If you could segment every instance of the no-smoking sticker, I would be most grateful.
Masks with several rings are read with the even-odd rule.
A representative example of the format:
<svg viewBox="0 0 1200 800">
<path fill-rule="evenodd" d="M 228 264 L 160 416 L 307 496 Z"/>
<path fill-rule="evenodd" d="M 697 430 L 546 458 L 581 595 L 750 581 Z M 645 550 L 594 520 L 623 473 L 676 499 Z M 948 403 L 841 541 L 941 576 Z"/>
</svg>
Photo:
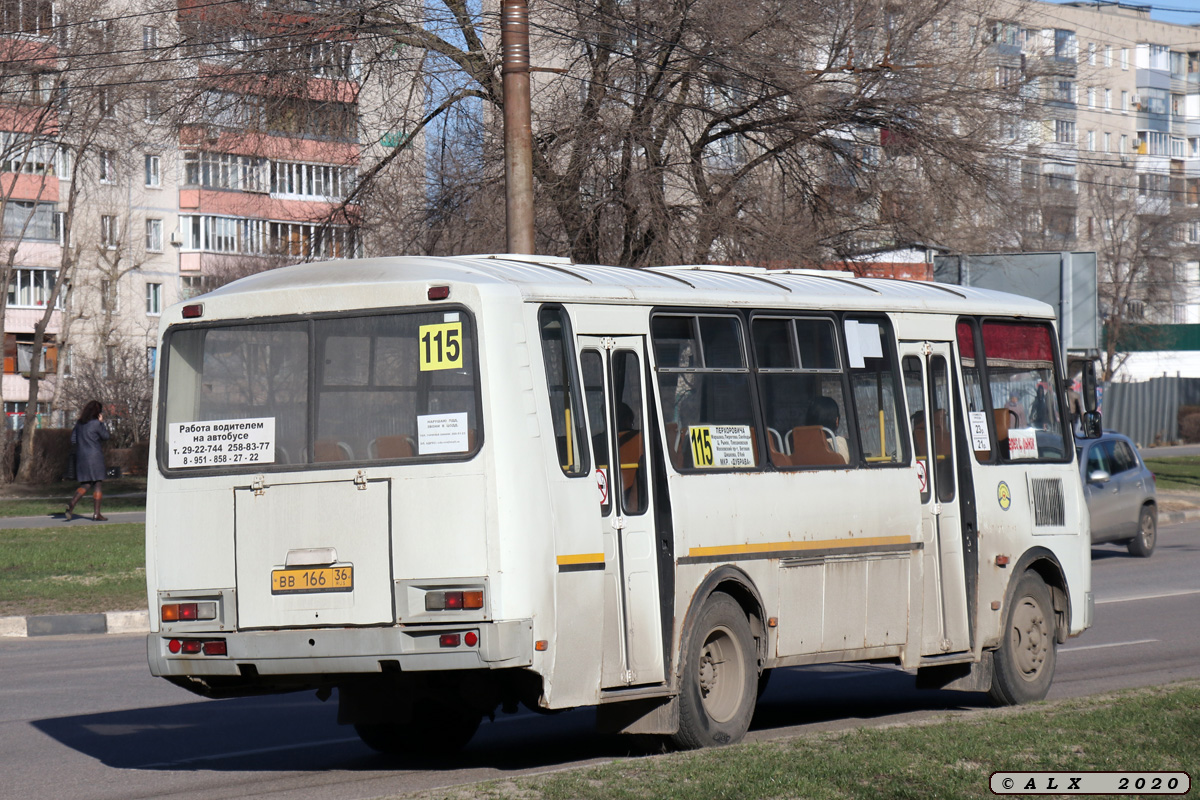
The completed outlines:
<svg viewBox="0 0 1200 800">
<path fill-rule="evenodd" d="M 921 493 L 925 493 L 928 489 L 928 478 L 926 465 L 923 460 L 917 460 L 916 465 L 919 484 Z"/>
<path fill-rule="evenodd" d="M 600 505 L 606 505 L 609 501 L 609 483 L 606 469 L 602 468 L 597 468 L 596 473 L 596 480 L 600 495 Z"/>
</svg>

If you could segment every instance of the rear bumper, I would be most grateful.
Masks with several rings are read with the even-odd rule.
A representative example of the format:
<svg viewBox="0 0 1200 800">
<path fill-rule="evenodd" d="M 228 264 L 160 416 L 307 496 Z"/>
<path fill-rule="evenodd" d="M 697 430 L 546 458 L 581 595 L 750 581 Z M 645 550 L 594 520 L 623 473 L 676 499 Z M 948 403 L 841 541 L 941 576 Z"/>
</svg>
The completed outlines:
<svg viewBox="0 0 1200 800">
<path fill-rule="evenodd" d="M 151 633 L 146 640 L 151 674 L 162 677 L 211 676 L 316 676 L 353 673 L 378 673 L 398 669 L 402 671 L 428 671 L 530 667 L 534 648 L 531 619 L 451 625 L 368 628 L 312 629 L 282 631 Z M 218 656 L 172 654 L 167 646 L 172 639 L 225 640 L 228 655 Z M 479 636 L 477 646 L 440 647 L 440 635 L 458 633 L 463 639 L 469 631 Z"/>
</svg>

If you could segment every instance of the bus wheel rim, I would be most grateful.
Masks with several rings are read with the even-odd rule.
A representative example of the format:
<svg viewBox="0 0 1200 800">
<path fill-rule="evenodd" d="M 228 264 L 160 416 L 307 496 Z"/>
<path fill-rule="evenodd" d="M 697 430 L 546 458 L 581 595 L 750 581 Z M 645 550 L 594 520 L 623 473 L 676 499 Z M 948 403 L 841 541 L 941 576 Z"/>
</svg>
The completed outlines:
<svg viewBox="0 0 1200 800">
<path fill-rule="evenodd" d="M 1024 597 L 1014 610 L 1011 638 L 1016 665 L 1022 678 L 1028 681 L 1036 680 L 1045 664 L 1051 638 L 1045 615 L 1039 604 L 1032 597 Z"/>
<path fill-rule="evenodd" d="M 745 660 L 741 645 L 731 631 L 722 626 L 711 631 L 705 640 L 698 663 L 698 679 L 700 695 L 705 711 L 710 718 L 719 723 L 727 722 L 735 716 L 742 703 L 745 686 Z"/>
</svg>

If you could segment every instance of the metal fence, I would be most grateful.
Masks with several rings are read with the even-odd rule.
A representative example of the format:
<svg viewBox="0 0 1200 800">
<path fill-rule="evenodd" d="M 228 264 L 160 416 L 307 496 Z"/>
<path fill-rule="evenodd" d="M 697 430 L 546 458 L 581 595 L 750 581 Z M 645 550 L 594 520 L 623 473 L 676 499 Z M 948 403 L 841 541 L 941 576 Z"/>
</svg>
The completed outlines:
<svg viewBox="0 0 1200 800">
<path fill-rule="evenodd" d="M 1179 439 L 1178 412 L 1181 405 L 1200 405 L 1200 378 L 1160 377 L 1143 382 L 1127 383 L 1110 383 L 1105 387 L 1102 400 L 1103 427 L 1126 434 L 1141 446 L 1171 442 Z"/>
</svg>

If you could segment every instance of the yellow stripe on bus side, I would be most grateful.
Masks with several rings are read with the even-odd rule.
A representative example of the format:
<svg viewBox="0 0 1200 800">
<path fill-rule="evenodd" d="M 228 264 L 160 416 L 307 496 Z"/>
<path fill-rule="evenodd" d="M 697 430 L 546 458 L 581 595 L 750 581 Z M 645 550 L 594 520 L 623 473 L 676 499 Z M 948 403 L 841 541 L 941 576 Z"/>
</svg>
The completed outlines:
<svg viewBox="0 0 1200 800">
<path fill-rule="evenodd" d="M 890 537 L 874 537 L 818 540 L 797 542 L 793 541 L 767 543 L 697 547 L 690 548 L 688 557 L 747 554 L 767 552 L 798 551 L 831 548 L 848 548 L 863 549 L 885 545 L 909 544 L 911 540 L 906 536 L 892 536 Z"/>
<path fill-rule="evenodd" d="M 583 554 L 563 555 L 557 556 L 557 564 L 561 566 L 566 565 L 583 564 L 600 563 L 604 562 L 604 553 L 592 553 L 590 554 Z"/>
</svg>

